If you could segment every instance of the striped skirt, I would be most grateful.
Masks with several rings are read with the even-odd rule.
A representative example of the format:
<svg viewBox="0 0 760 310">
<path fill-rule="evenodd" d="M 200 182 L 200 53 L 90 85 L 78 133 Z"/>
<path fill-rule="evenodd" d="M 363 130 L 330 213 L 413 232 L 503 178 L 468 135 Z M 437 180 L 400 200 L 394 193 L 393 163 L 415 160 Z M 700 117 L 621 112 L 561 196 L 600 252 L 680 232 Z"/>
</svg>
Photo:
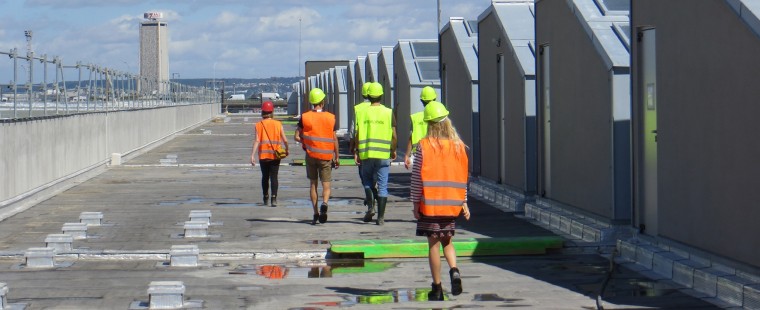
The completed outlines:
<svg viewBox="0 0 760 310">
<path fill-rule="evenodd" d="M 452 237 L 455 235 L 455 231 L 456 225 L 455 226 L 456 217 L 431 217 L 421 216 L 421 218 L 417 221 L 416 234 L 418 236 L 434 237 L 435 238 Z"/>
</svg>

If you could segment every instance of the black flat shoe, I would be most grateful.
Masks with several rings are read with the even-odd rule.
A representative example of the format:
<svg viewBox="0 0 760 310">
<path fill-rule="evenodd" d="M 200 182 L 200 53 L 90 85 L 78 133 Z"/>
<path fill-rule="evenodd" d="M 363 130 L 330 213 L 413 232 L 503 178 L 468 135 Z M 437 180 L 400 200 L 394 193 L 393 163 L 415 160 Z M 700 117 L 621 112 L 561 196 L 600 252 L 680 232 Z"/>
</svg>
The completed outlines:
<svg viewBox="0 0 760 310">
<path fill-rule="evenodd" d="M 451 268 L 449 272 L 451 280 L 451 290 L 453 295 L 459 295 L 463 292 L 461 277 L 458 268 L 454 267 L 455 268 Z"/>
</svg>

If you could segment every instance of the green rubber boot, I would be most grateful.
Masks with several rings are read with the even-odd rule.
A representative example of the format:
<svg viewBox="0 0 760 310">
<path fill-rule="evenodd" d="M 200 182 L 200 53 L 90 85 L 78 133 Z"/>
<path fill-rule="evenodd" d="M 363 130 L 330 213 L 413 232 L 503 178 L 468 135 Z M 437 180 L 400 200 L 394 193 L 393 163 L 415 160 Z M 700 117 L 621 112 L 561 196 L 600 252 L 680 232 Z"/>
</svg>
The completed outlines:
<svg viewBox="0 0 760 310">
<path fill-rule="evenodd" d="M 373 217 L 375 214 L 375 209 L 374 198 L 373 193 L 371 189 L 365 189 L 365 195 L 366 197 L 365 201 L 365 205 L 367 205 L 367 210 L 365 215 L 363 219 L 364 222 L 371 222 Z"/>
<path fill-rule="evenodd" d="M 386 207 L 387 201 L 387 197 L 379 197 L 377 198 L 378 204 L 378 217 L 376 223 L 378 225 L 384 225 L 384 215 Z"/>
</svg>

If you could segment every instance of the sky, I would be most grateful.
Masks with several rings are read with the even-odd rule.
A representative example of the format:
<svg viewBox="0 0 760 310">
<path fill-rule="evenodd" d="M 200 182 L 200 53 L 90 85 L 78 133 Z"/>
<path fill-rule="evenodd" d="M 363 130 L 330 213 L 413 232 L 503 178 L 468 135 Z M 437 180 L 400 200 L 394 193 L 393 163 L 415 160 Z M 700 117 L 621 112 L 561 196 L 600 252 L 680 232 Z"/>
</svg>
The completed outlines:
<svg viewBox="0 0 760 310">
<path fill-rule="evenodd" d="M 303 62 L 311 60 L 349 60 L 380 50 L 381 46 L 394 46 L 399 39 L 434 39 L 437 35 L 437 0 L 153 0 L 0 0 L 0 52 L 7 52 L 16 47 L 20 54 L 26 54 L 25 30 L 32 30 L 32 45 L 35 55 L 60 56 L 64 65 L 95 64 L 124 72 L 137 73 L 139 69 L 139 26 L 145 12 L 162 12 L 169 29 L 169 70 L 175 78 L 248 78 L 293 77 L 303 73 Z M 475 20 L 490 4 L 492 0 L 441 0 L 441 28 L 451 16 Z M 13 61 L 0 53 L 0 83 L 4 84 L 12 78 Z M 43 76 L 42 65 L 34 64 L 34 76 Z M 49 64 L 48 79 L 54 79 L 55 72 Z M 17 73 L 23 76 L 26 65 Z"/>
</svg>

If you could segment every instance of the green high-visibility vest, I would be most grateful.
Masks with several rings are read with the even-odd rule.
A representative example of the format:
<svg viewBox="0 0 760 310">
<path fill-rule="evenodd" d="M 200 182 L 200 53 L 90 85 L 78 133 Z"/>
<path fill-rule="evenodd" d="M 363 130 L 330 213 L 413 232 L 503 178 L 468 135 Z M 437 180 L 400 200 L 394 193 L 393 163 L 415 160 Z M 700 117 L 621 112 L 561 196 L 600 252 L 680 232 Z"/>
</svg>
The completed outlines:
<svg viewBox="0 0 760 310">
<path fill-rule="evenodd" d="M 426 136 L 428 127 L 426 122 L 424 120 L 424 112 L 422 111 L 411 115 L 412 129 L 411 139 L 412 147 L 412 155 L 416 150 L 417 143 Z"/>
<path fill-rule="evenodd" d="M 393 133 L 392 120 L 392 109 L 388 108 L 383 105 L 371 106 L 361 109 L 357 115 L 358 147 L 357 147 L 360 159 L 366 159 L 370 158 L 381 159 L 389 159 Z"/>
<path fill-rule="evenodd" d="M 365 108 L 370 106 L 372 104 L 368 101 L 364 101 L 354 106 L 354 117 L 355 121 L 354 122 L 354 131 L 355 133 L 359 126 L 357 121 L 356 120 L 361 110 Z"/>
</svg>

